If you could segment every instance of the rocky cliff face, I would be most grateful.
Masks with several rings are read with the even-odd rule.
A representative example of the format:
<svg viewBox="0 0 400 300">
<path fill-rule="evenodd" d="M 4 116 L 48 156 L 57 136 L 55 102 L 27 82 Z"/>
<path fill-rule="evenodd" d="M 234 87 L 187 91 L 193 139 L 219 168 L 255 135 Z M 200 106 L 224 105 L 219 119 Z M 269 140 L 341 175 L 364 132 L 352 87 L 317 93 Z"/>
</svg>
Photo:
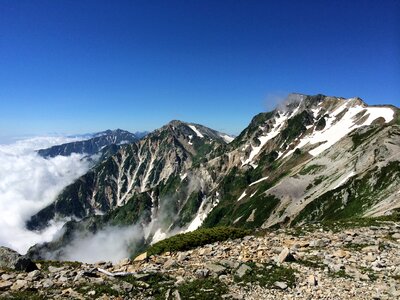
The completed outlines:
<svg viewBox="0 0 400 300">
<path fill-rule="evenodd" d="M 28 227 L 36 230 L 44 227 L 54 218 L 74 217 L 80 220 L 70 231 L 95 231 L 107 224 L 139 224 L 143 231 L 144 244 L 158 240 L 172 233 L 194 230 L 200 226 L 209 227 L 227 225 L 248 228 L 284 226 L 307 222 L 389 214 L 400 205 L 400 165 L 400 115 L 397 108 L 388 106 L 368 106 L 359 98 L 345 99 L 320 95 L 312 96 L 294 94 L 274 111 L 257 115 L 243 132 L 232 141 L 225 135 L 200 125 L 173 121 L 139 141 L 122 147 L 116 154 L 103 161 L 76 182 L 65 189 L 55 202 L 34 216 L 28 223 Z M 56 241 L 45 246 L 43 251 L 63 246 L 69 239 L 64 239 L 62 243 Z M 40 257 L 41 248 L 37 247 L 31 252 Z"/>
</svg>

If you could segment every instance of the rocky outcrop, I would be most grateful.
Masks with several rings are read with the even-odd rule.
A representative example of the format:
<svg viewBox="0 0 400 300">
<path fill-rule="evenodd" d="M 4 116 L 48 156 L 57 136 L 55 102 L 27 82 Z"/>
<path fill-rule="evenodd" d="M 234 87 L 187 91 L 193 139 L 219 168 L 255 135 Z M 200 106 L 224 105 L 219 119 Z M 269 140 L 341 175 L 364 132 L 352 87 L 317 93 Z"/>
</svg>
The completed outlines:
<svg viewBox="0 0 400 300">
<path fill-rule="evenodd" d="M 32 261 L 32 260 L 27 257 L 21 255 L 15 251 L 9 248 L 5 247 L 0 247 L 0 268 L 10 269 L 18 271 L 23 271 L 28 272 L 33 271 L 37 269 L 37 266 Z"/>
</svg>

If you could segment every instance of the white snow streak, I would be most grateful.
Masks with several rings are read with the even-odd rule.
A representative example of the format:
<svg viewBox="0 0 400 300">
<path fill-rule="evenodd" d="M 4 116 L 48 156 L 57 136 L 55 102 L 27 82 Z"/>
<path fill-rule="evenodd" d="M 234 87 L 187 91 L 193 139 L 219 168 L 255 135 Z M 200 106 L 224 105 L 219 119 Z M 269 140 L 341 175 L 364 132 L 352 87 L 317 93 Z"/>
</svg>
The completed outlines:
<svg viewBox="0 0 400 300">
<path fill-rule="evenodd" d="M 198 137 L 203 138 L 205 137 L 201 134 L 201 133 L 196 127 L 192 125 L 188 125 L 196 134 Z"/>
<path fill-rule="evenodd" d="M 389 122 L 393 119 L 394 113 L 393 109 L 382 107 L 362 107 L 364 106 L 349 107 L 351 104 L 348 99 L 344 104 L 337 108 L 332 115 L 328 118 L 327 123 L 324 129 L 320 131 L 315 131 L 302 139 L 295 149 L 292 150 L 286 153 L 283 157 L 284 158 L 288 156 L 294 152 L 296 148 L 300 148 L 301 148 L 308 144 L 324 143 L 308 152 L 315 157 L 330 147 L 353 130 L 364 125 L 369 125 L 376 119 L 380 117 L 384 117 L 385 122 Z M 370 114 L 368 118 L 363 124 L 355 124 L 356 120 L 353 118 L 363 110 L 367 110 L 364 115 Z M 338 122 L 334 123 L 338 115 L 346 109 L 348 107 L 348 110 L 342 118 Z"/>
<path fill-rule="evenodd" d="M 229 143 L 233 141 L 234 139 L 234 138 L 225 134 L 223 134 L 219 135 L 223 138 L 226 143 Z"/>
<path fill-rule="evenodd" d="M 285 113 L 279 113 L 278 111 L 278 118 L 275 119 L 276 122 L 270 132 L 268 133 L 264 136 L 258 137 L 259 141 L 260 141 L 260 145 L 256 147 L 252 145 L 252 150 L 247 160 L 242 163 L 242 166 L 253 162 L 253 160 L 255 157 L 260 151 L 265 144 L 280 133 L 280 129 L 282 125 L 288 118 Z"/>
<path fill-rule="evenodd" d="M 353 177 L 356 173 L 353 171 L 348 174 L 346 176 L 343 180 L 341 180 L 339 184 L 336 186 L 335 186 L 334 190 L 335 189 L 341 186 L 347 182 L 349 178 Z"/>
<path fill-rule="evenodd" d="M 238 202 L 246 196 L 246 192 L 245 190 L 239 198 L 238 198 L 237 202 Z"/>
<path fill-rule="evenodd" d="M 256 181 L 251 183 L 249 186 L 252 186 L 269 178 L 268 177 L 267 175 L 266 177 L 264 177 Z"/>
</svg>

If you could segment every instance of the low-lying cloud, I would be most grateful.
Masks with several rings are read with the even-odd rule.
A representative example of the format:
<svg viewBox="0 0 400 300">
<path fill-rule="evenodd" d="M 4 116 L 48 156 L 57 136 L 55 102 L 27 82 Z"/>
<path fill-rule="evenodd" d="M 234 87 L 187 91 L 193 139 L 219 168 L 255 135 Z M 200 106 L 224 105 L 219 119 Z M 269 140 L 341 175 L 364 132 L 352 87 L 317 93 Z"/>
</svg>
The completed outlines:
<svg viewBox="0 0 400 300">
<path fill-rule="evenodd" d="M 63 254 L 59 259 L 73 261 L 79 261 L 89 263 L 94 263 L 100 261 L 110 261 L 115 263 L 122 259 L 130 256 L 135 250 L 134 248 L 143 238 L 144 233 L 140 225 L 133 225 L 125 227 L 118 227 L 110 226 L 95 233 L 95 234 L 86 232 L 84 233 L 76 233 L 73 240 L 62 250 Z"/>
<path fill-rule="evenodd" d="M 34 244 L 51 240 L 55 233 L 62 227 L 63 223 L 54 223 L 48 228 L 40 233 L 28 231 L 25 227 L 25 223 L 28 218 L 53 201 L 57 195 L 63 188 L 88 171 L 91 163 L 80 154 L 74 154 L 68 157 L 60 156 L 48 159 L 41 158 L 35 151 L 36 150 L 76 140 L 75 138 L 55 137 L 37 137 L 18 141 L 5 145 L 0 145 L 0 245 L 9 247 L 18 251 L 24 253 Z"/>
</svg>

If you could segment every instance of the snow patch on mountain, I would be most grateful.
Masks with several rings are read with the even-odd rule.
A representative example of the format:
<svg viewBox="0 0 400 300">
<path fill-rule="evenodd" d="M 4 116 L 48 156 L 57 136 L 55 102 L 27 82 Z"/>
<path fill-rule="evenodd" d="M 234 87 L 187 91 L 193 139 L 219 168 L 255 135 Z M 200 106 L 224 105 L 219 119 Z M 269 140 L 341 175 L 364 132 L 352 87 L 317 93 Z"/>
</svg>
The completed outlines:
<svg viewBox="0 0 400 300">
<path fill-rule="evenodd" d="M 237 200 L 237 202 L 238 202 L 243 199 L 246 195 L 246 191 L 245 190 Z"/>
<path fill-rule="evenodd" d="M 203 134 L 193 125 L 188 125 L 196 134 L 198 137 L 203 138 L 204 138 Z"/>
<path fill-rule="evenodd" d="M 265 177 L 264 177 L 256 181 L 252 182 L 249 186 L 252 186 L 261 182 L 268 179 L 268 176 L 267 176 Z"/>
<path fill-rule="evenodd" d="M 229 143 L 233 141 L 234 139 L 234 137 L 229 136 L 225 134 L 222 134 L 220 135 L 226 143 Z"/>
<path fill-rule="evenodd" d="M 346 178 L 344 178 L 336 185 L 334 189 L 335 189 L 341 186 L 347 182 L 348 180 L 349 179 L 355 175 L 357 174 L 353 171 L 351 172 L 344 177 Z"/>
<path fill-rule="evenodd" d="M 281 128 L 284 123 L 288 118 L 288 114 L 286 113 L 279 113 L 278 111 L 278 116 L 275 120 L 275 123 L 273 128 L 266 135 L 258 137 L 259 142 L 260 140 L 260 144 L 259 146 L 255 146 L 251 145 L 252 149 L 248 158 L 248 159 L 243 162 L 242 165 L 243 166 L 247 164 L 251 164 L 256 156 L 261 150 L 264 145 L 270 140 L 275 137 L 280 133 L 281 129 Z M 253 164 L 251 165 L 254 167 L 257 165 Z"/>
<path fill-rule="evenodd" d="M 300 140 L 300 142 L 295 149 L 288 151 L 282 158 L 289 157 L 295 150 L 297 148 L 301 148 L 309 144 L 314 145 L 320 143 L 320 145 L 308 152 L 315 157 L 329 148 L 353 130 L 362 126 L 369 125 L 375 120 L 381 117 L 385 120 L 386 123 L 390 122 L 394 116 L 394 112 L 391 108 L 383 107 L 366 107 L 359 105 L 351 107 L 351 99 L 347 100 L 332 113 L 328 116 L 326 125 L 324 129 L 320 131 L 315 131 L 311 134 L 306 136 Z M 357 123 L 357 115 L 365 110 L 364 116 L 369 116 L 363 123 Z M 338 116 L 343 113 L 345 114 L 337 121 Z"/>
</svg>

